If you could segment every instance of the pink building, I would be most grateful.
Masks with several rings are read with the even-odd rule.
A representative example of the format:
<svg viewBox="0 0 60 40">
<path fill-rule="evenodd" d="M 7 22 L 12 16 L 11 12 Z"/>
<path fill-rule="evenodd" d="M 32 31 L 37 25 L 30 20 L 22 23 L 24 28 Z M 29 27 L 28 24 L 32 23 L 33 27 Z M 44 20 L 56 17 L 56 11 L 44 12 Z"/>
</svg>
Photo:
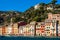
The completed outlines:
<svg viewBox="0 0 60 40">
<path fill-rule="evenodd" d="M 48 19 L 53 20 L 60 20 L 60 14 L 56 14 L 48 13 Z"/>
<path fill-rule="evenodd" d="M 59 27 L 60 23 L 60 14 L 56 14 L 48 13 L 48 19 L 53 21 L 53 23 L 55 19 L 56 23 L 55 26 L 56 24 L 56 35 L 59 36 L 60 34 L 60 30 L 59 32 L 60 25 Z"/>
<path fill-rule="evenodd" d="M 56 22 L 53 23 L 52 20 L 46 19 L 45 22 L 45 32 L 46 36 L 56 36 Z"/>
</svg>

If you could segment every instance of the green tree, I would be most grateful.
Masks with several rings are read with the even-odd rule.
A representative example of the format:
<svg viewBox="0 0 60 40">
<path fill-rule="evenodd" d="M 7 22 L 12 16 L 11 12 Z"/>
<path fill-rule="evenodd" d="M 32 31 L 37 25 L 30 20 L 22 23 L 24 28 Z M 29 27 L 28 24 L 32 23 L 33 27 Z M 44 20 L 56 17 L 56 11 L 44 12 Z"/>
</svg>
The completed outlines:
<svg viewBox="0 0 60 40">
<path fill-rule="evenodd" d="M 38 20 L 38 16 L 37 16 L 33 18 L 33 21 L 37 21 Z"/>
<path fill-rule="evenodd" d="M 52 4 L 56 4 L 57 0 L 52 0 L 51 2 Z"/>
<path fill-rule="evenodd" d="M 55 3 L 56 5 L 57 0 L 52 0 L 51 3 L 53 6 L 53 10 L 55 7 Z"/>
</svg>

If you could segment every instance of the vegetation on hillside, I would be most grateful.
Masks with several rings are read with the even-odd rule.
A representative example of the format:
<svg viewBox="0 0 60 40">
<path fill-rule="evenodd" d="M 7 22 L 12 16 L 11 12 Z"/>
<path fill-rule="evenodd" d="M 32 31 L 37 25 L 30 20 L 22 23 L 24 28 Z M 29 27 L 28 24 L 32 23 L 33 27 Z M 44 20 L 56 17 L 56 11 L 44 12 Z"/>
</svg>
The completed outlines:
<svg viewBox="0 0 60 40">
<path fill-rule="evenodd" d="M 35 10 L 34 7 L 29 8 L 31 9 L 26 10 L 24 15 L 25 17 L 25 19 L 26 17 L 28 21 L 27 22 L 35 21 L 39 22 L 44 21 L 47 17 L 47 13 L 52 12 L 54 15 L 54 13 L 58 13 L 60 10 L 54 10 L 56 8 L 60 8 L 60 5 L 55 3 L 58 1 L 56 0 L 52 0 L 51 2 L 47 4 L 43 3 L 40 3 L 39 5 L 40 7 L 39 8 Z M 53 10 L 49 10 L 46 9 L 47 7 L 48 6 L 51 5 L 53 8 Z"/>
<path fill-rule="evenodd" d="M 24 12 L 12 11 L 0 11 L 0 24 L 5 23 L 5 22 L 10 23 L 11 22 L 11 18 L 14 20 L 12 21 L 13 23 L 21 21 L 24 21 L 28 23 L 32 21 L 41 22 L 45 20 L 46 18 L 47 20 L 47 14 L 50 12 L 55 13 L 59 13 L 60 10 L 56 10 L 54 9 L 59 9 L 60 7 L 60 5 L 55 3 L 58 1 L 56 0 L 52 0 L 51 2 L 47 4 L 43 3 L 41 3 L 39 4 L 39 8 L 37 9 L 33 8 L 35 7 L 33 6 Z M 47 6 L 49 6 L 50 4 L 53 8 L 53 10 L 47 10 Z M 2 21 L 1 22 L 1 20 L 2 20 Z"/>
</svg>

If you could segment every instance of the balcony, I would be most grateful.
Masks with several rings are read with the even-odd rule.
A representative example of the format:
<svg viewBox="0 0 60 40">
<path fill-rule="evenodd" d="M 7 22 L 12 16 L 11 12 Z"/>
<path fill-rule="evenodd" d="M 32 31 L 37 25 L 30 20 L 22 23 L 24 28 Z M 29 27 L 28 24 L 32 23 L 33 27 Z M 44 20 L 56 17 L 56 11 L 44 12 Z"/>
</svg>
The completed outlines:
<svg viewBox="0 0 60 40">
<path fill-rule="evenodd" d="M 50 29 L 45 29 L 45 31 L 50 31 Z"/>
<path fill-rule="evenodd" d="M 53 28 L 52 26 L 51 30 L 55 30 L 54 26 Z"/>
</svg>

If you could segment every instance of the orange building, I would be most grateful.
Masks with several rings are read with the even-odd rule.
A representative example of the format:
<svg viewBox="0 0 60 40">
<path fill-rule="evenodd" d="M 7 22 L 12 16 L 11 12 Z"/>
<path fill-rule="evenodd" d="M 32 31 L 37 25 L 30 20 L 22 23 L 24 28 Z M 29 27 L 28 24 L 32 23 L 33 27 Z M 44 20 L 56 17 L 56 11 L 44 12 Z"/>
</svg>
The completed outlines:
<svg viewBox="0 0 60 40">
<path fill-rule="evenodd" d="M 6 33 L 6 27 L 4 25 L 2 28 L 2 35 L 5 35 Z"/>
<path fill-rule="evenodd" d="M 12 26 L 11 25 L 7 25 L 9 26 L 6 26 L 6 35 L 11 35 L 12 30 Z"/>
<path fill-rule="evenodd" d="M 18 23 L 14 23 L 12 26 L 12 33 L 10 34 L 17 35 L 18 35 Z"/>
<path fill-rule="evenodd" d="M 45 26 L 44 22 L 40 22 L 40 24 L 36 26 L 36 35 L 39 36 L 45 36 Z"/>
<path fill-rule="evenodd" d="M 2 27 L 0 27 L 0 35 L 2 35 Z"/>
</svg>

